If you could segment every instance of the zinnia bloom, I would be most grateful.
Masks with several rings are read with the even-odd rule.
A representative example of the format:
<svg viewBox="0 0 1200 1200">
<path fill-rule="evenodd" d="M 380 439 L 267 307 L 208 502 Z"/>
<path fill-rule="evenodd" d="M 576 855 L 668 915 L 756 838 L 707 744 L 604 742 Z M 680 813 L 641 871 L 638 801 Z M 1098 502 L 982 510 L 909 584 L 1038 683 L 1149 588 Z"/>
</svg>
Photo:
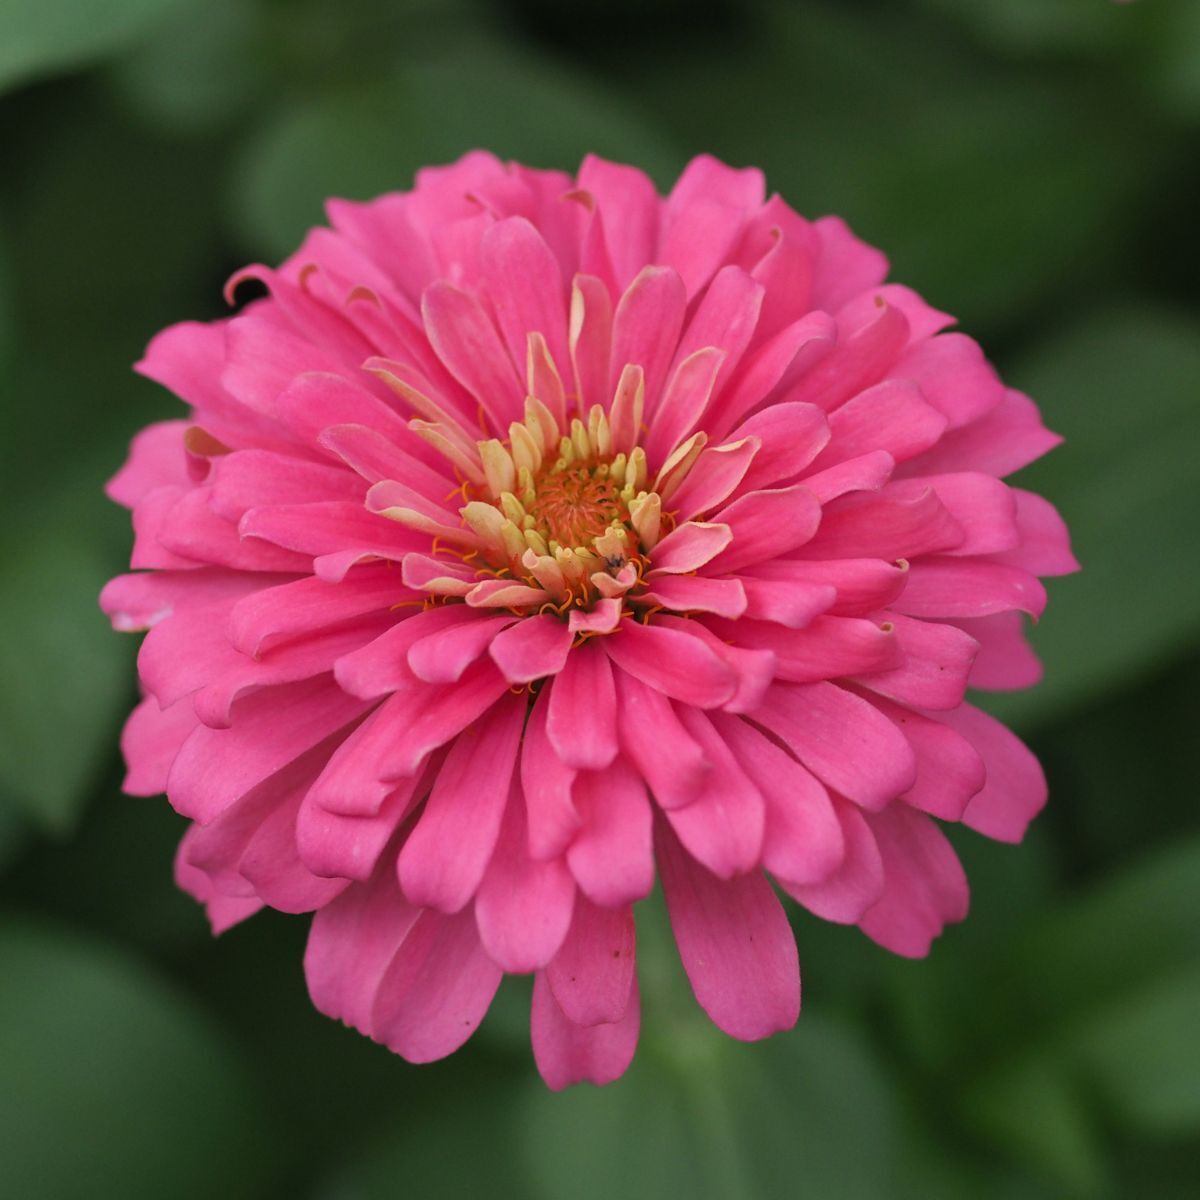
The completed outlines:
<svg viewBox="0 0 1200 1200">
<path fill-rule="evenodd" d="M 856 925 L 893 952 L 921 957 L 945 924 L 965 917 L 968 886 L 939 820 L 1016 842 L 1046 799 L 1040 766 L 1014 734 L 964 700 L 965 688 L 1023 688 L 1040 675 L 1021 625 L 1046 603 L 1039 577 L 1075 569 L 1062 520 L 1045 500 L 1000 481 L 1056 444 L 1030 399 L 1003 386 L 977 346 L 910 290 L 884 281 L 887 261 L 833 216 L 810 222 L 764 190 L 762 174 L 697 157 L 664 199 L 636 169 L 588 157 L 575 178 L 471 153 L 453 166 L 419 171 L 414 189 L 365 203 L 330 202 L 328 219 L 279 270 L 250 266 L 230 282 L 259 281 L 267 292 L 224 322 L 174 325 L 154 339 L 138 369 L 182 397 L 188 415 L 142 431 L 108 492 L 134 512 L 133 572 L 110 582 L 101 600 L 119 630 L 148 630 L 138 662 L 145 697 L 123 732 L 130 794 L 162 794 L 189 820 L 176 873 L 220 932 L 263 907 L 314 914 L 304 964 L 314 1005 L 416 1062 L 437 1059 L 460 1047 L 481 1021 L 504 973 L 534 973 L 531 1045 L 547 1084 L 613 1080 L 628 1066 L 639 1033 L 634 907 L 660 880 L 681 959 L 700 1005 L 725 1033 L 751 1041 L 793 1025 L 801 1005 L 797 948 L 778 890 L 823 919 Z"/>
</svg>

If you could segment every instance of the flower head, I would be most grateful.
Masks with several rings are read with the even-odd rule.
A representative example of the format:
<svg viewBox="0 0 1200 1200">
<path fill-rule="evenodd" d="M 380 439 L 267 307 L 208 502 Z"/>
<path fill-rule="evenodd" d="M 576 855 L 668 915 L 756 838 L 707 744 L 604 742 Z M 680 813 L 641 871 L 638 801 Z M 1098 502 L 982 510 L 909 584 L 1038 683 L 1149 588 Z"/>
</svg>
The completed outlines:
<svg viewBox="0 0 1200 1200">
<path fill-rule="evenodd" d="M 887 264 L 834 217 L 809 222 L 763 190 L 761 173 L 696 158 L 664 199 L 637 170 L 589 157 L 575 178 L 474 155 L 419 174 L 412 192 L 329 206 L 329 218 L 279 270 L 251 266 L 230 283 L 258 280 L 268 291 L 225 322 L 175 325 L 155 338 L 138 369 L 180 395 L 189 413 L 141 432 L 109 493 L 133 510 L 135 571 L 108 584 L 101 601 L 119 629 L 149 629 L 138 660 L 145 697 L 124 730 L 128 792 L 166 795 L 189 821 L 176 872 L 219 932 L 263 907 L 314 914 L 304 966 L 314 1004 L 417 1062 L 453 1052 L 481 1021 L 504 972 L 535 972 L 531 1040 L 547 1083 L 615 1079 L 631 1060 L 639 1027 L 633 906 L 660 880 L 683 963 L 701 1006 L 726 1033 L 755 1040 L 794 1023 L 801 998 L 796 944 L 774 885 L 815 915 L 860 928 L 896 953 L 922 956 L 945 924 L 966 915 L 967 881 L 937 821 L 959 821 L 991 837 L 1017 841 L 1046 798 L 1038 762 L 1007 729 L 964 701 L 965 688 L 1023 688 L 1040 674 L 1021 628 L 1046 602 L 1038 577 L 1075 569 L 1062 522 L 1047 501 L 1000 480 L 1056 445 L 1030 399 L 1003 386 L 975 344 L 907 288 L 883 282 Z"/>
</svg>

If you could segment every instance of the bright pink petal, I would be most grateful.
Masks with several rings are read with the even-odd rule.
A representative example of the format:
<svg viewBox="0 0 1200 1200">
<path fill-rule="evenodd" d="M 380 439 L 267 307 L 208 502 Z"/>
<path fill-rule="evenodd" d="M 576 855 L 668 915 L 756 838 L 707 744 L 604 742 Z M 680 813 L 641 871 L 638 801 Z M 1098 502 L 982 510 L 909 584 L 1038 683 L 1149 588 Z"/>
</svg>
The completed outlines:
<svg viewBox="0 0 1200 1200">
<path fill-rule="evenodd" d="M 603 647 L 615 665 L 650 687 L 672 698 L 700 708 L 719 707 L 733 698 L 738 686 L 737 675 L 715 652 L 696 636 L 659 625 L 625 621 L 619 631 L 603 640 Z"/>
<path fill-rule="evenodd" d="M 831 788 L 865 808 L 879 809 L 912 786 L 917 771 L 913 751 L 897 728 L 870 703 L 831 683 L 779 684 L 772 687 L 754 719 L 782 740 L 803 764 Z"/>
<path fill-rule="evenodd" d="M 612 668 L 608 659 L 598 647 L 586 644 L 571 652 L 564 668 L 551 683 L 546 728 L 548 738 L 559 758 L 568 766 L 579 770 L 602 771 L 612 763 L 618 752 L 616 724 L 616 697 Z"/>
<path fill-rule="evenodd" d="M 802 765 L 744 720 L 717 713 L 713 718 L 715 727 L 749 779 L 754 783 L 765 801 L 765 824 L 762 839 L 762 866 L 777 878 L 798 884 L 811 883 L 827 878 L 841 864 L 845 850 L 842 829 L 827 791 Z"/>
<path fill-rule="evenodd" d="M 523 973 L 545 966 L 557 953 L 570 927 L 576 891 L 574 881 L 561 858 L 539 861 L 530 856 L 524 798 L 515 786 L 507 805 L 495 851 L 475 898 L 475 914 L 483 946 L 493 961 L 506 972 Z"/>
<path fill-rule="evenodd" d="M 733 531 L 733 541 L 709 563 L 709 571 L 733 572 L 752 564 L 783 555 L 803 545 L 811 539 L 821 519 L 821 508 L 812 493 L 801 485 L 786 488 L 748 493 L 721 510 L 717 518 Z"/>
<path fill-rule="evenodd" d="M 531 1013 L 531 1036 L 533 1052 L 541 1076 L 551 1090 L 558 1091 L 572 1084 L 585 1081 L 600 1085 L 612 1082 L 625 1073 L 635 1053 L 640 1027 L 640 1002 L 636 986 L 621 1020 L 611 1024 L 581 1025 L 571 1022 L 561 1010 L 543 971 L 535 979 Z"/>
<path fill-rule="evenodd" d="M 630 363 L 640 366 L 644 372 L 647 408 L 659 399 L 682 328 L 686 301 L 683 283 L 676 272 L 668 267 L 645 267 L 631 283 L 618 304 L 613 320 L 609 391 L 614 393 L 623 368 Z"/>
<path fill-rule="evenodd" d="M 867 817 L 883 860 L 884 888 L 879 900 L 864 915 L 859 924 L 865 933 L 884 947 L 907 957 L 925 957 L 934 937 L 940 934 L 946 923 L 964 920 L 968 906 L 968 887 L 963 869 L 944 835 L 930 818 L 898 804 Z"/>
<path fill-rule="evenodd" d="M 757 865 L 762 851 L 765 810 L 763 795 L 743 769 L 725 742 L 720 731 L 700 710 L 680 705 L 679 718 L 685 730 L 704 753 L 709 765 L 702 787 L 690 803 L 665 810 L 669 823 L 688 853 L 722 880 L 745 872 Z"/>
<path fill-rule="evenodd" d="M 764 876 L 757 871 L 723 882 L 691 858 L 669 831 L 660 827 L 658 858 L 669 915 L 683 964 L 699 1004 L 720 1029 L 739 1040 L 754 1041 L 791 1027 L 798 1018 L 800 1006 L 800 972 L 795 940 L 783 908 Z"/>
<path fill-rule="evenodd" d="M 523 684 L 558 673 L 565 667 L 573 639 L 573 632 L 561 619 L 548 615 L 524 618 L 491 640 L 489 653 L 507 679 L 514 684 Z"/>
<path fill-rule="evenodd" d="M 627 1011 L 635 983 L 636 936 L 633 910 L 629 906 L 601 907 L 580 894 L 577 898 L 567 937 L 545 971 L 546 978 L 563 1013 L 573 1024 L 585 1026 L 617 1023 Z"/>
<path fill-rule="evenodd" d="M 527 808 L 530 854 L 539 861 L 558 856 L 564 851 L 580 824 L 580 817 L 573 804 L 571 794 L 576 771 L 562 762 L 546 734 L 547 717 L 550 701 L 548 689 L 542 689 L 529 715 L 522 744 L 521 761 L 521 782 Z"/>
<path fill-rule="evenodd" d="M 1047 794 L 1045 775 L 1035 756 L 1015 734 L 993 718 L 972 706 L 964 704 L 951 713 L 940 715 L 940 719 L 967 739 L 983 759 L 987 774 L 984 786 L 970 801 L 963 816 L 963 824 L 995 840 L 1014 843 L 1022 840 L 1029 824 L 1045 805 Z"/>
<path fill-rule="evenodd" d="M 650 806 L 642 782 L 620 758 L 603 772 L 581 772 L 574 786 L 574 801 L 581 820 L 581 827 L 567 851 L 567 863 L 582 891 L 597 904 L 609 907 L 626 905 L 647 895 L 654 883 Z"/>
<path fill-rule="evenodd" d="M 463 912 L 450 916 L 424 908 L 411 926 L 381 977 L 370 1015 L 372 1036 L 412 1063 L 433 1062 L 454 1052 L 469 1038 L 483 1019 L 503 975 L 482 948 L 472 913 Z"/>
<path fill-rule="evenodd" d="M 495 704 L 488 714 L 457 739 L 442 767 L 421 816 L 400 853 L 398 868 L 402 890 L 411 903 L 449 913 L 459 912 L 474 895 L 497 842 L 502 814 L 508 797 L 525 714 L 524 706 L 516 696 Z"/>
<path fill-rule="evenodd" d="M 862 812 L 853 804 L 834 795 L 833 802 L 843 833 L 844 853 L 841 865 L 829 876 L 814 883 L 794 884 L 781 877 L 780 882 L 785 891 L 801 904 L 823 919 L 840 924 L 855 924 L 877 902 L 883 891 L 884 884 L 882 859 L 873 834 Z"/>
</svg>

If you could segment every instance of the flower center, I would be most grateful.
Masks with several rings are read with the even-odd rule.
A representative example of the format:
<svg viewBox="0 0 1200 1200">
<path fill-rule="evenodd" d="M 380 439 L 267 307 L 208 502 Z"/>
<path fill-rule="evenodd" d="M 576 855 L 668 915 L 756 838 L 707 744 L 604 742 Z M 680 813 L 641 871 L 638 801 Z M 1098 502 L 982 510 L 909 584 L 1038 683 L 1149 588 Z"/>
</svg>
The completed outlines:
<svg viewBox="0 0 1200 1200">
<path fill-rule="evenodd" d="M 508 441 L 493 439 L 477 444 L 489 497 L 469 501 L 460 511 L 465 522 L 485 542 L 479 557 L 492 574 L 511 577 L 549 592 L 559 610 L 590 606 L 597 598 L 621 596 L 641 580 L 645 556 L 659 537 L 662 516 L 659 495 L 647 490 L 648 474 L 645 451 L 638 447 L 614 453 L 608 416 L 597 405 L 585 421 L 575 417 L 564 434 L 549 413 L 533 405 L 524 422 L 512 425 Z"/>
</svg>

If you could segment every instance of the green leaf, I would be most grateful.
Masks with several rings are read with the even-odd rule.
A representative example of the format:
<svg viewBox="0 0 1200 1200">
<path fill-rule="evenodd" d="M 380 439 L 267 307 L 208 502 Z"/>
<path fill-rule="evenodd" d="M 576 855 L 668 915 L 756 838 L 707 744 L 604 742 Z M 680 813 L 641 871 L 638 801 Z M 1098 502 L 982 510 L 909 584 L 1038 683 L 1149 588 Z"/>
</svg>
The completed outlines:
<svg viewBox="0 0 1200 1200">
<path fill-rule="evenodd" d="M 233 211 L 243 240 L 256 256 L 283 256 L 296 248 L 307 227 L 322 221 L 322 201 L 331 196 L 361 199 L 411 186 L 413 173 L 421 166 L 449 161 L 478 146 L 532 165 L 575 169 L 586 151 L 634 161 L 661 174 L 682 164 L 669 146 L 645 127 L 636 111 L 612 94 L 555 64 L 516 49 L 471 41 L 410 60 L 386 81 L 349 90 L 330 91 L 280 114 L 257 131 L 243 150 L 234 178 Z"/>
<path fill-rule="evenodd" d="M 174 133 L 203 133 L 224 126 L 249 104 L 266 83 L 253 58 L 262 49 L 257 40 L 261 18 L 258 6 L 245 0 L 188 0 L 184 7 L 111 65 L 110 78 L 133 115 L 151 127 Z"/>
<path fill-rule="evenodd" d="M 1098 1091 L 1114 1119 L 1133 1129 L 1172 1133 L 1194 1129 L 1200 1118 L 1195 1092 L 1196 1058 L 1190 1046 L 1200 984 L 1200 840 L 1194 837 L 1146 859 L 1122 875 L 1090 889 L 995 952 L 990 969 L 977 971 L 954 1007 L 944 1006 L 942 1019 L 961 1022 L 956 1062 L 944 1067 L 938 1087 L 957 1090 L 961 1098 L 955 1106 L 975 1132 L 1001 1146 L 1075 1195 L 1098 1191 L 1110 1174 L 1110 1154 L 1100 1128 L 1095 1097 Z M 962 1064 L 977 1064 L 975 1072 L 963 1074 Z"/>
<path fill-rule="evenodd" d="M 109 630 L 95 600 L 111 569 L 96 519 L 108 504 L 102 495 L 83 494 L 74 505 L 29 504 L 34 524 L 0 541 L 7 568 L 0 577 L 0 624 L 5 631 L 0 660 L 5 686 L 0 693 L 0 786 L 38 827 L 60 835 L 71 828 L 86 798 L 97 766 L 111 757 L 122 710 L 130 703 L 132 687 L 132 645 Z"/>
<path fill-rule="evenodd" d="M 925 6 L 968 25 L 989 41 L 1014 50 L 1043 52 L 1064 51 L 1095 53 L 1112 50 L 1128 38 L 1131 25 L 1139 26 L 1141 18 L 1108 0 L 950 0 L 922 0 Z"/>
<path fill-rule="evenodd" d="M 238 1061 L 238 1051 L 175 990 L 124 956 L 52 927 L 7 917 L 0 919 L 0 959 L 6 979 L 0 993 L 0 1056 L 5 1081 L 0 1093 L 0 1155 L 7 1194 L 68 1200 L 111 1196 L 129 1200 L 247 1198 L 262 1195 L 273 1139 L 261 1095 Z"/>
<path fill-rule="evenodd" d="M 1028 692 L 995 698 L 988 706 L 1003 718 L 1028 723 L 1062 713 L 1069 705 L 1096 700 L 1103 692 L 1154 671 L 1200 639 L 1200 572 L 1194 569 L 1196 530 L 1200 525 L 1200 489 L 1196 485 L 1196 446 L 1200 444 L 1200 409 L 1195 400 L 1195 383 L 1200 377 L 1200 323 L 1168 309 L 1125 309 L 1091 317 L 1008 366 L 1005 376 L 1040 402 L 1048 424 L 1064 435 L 1067 443 L 1021 474 L 1015 481 L 1046 496 L 1058 506 L 1069 524 L 1082 573 L 1050 584 L 1051 602 L 1032 638 L 1047 667 L 1044 683 Z"/>
<path fill-rule="evenodd" d="M 5 0 L 0 10 L 0 92 L 43 75 L 80 67 L 115 52 L 144 35 L 181 0 Z"/>
<path fill-rule="evenodd" d="M 1109 90 L 1086 96 L 1051 73 L 1018 73 L 946 34 L 945 23 L 896 6 L 810 1 L 804 5 L 761 4 L 737 54 L 719 40 L 662 71 L 646 58 L 626 65 L 634 94 L 688 146 L 702 147 L 738 163 L 755 163 L 795 209 L 812 216 L 835 212 L 891 257 L 893 277 L 916 288 L 938 307 L 957 315 L 971 331 L 986 323 L 1014 327 L 1057 294 L 1069 296 L 1103 277 L 1123 248 L 1111 228 L 1170 163 L 1160 139 L 1148 139 Z"/>
<path fill-rule="evenodd" d="M 889 1197 L 894 1155 L 895 1100 L 858 1031 L 814 1012 L 804 1014 L 795 1030 L 752 1046 L 732 1042 L 695 1020 L 692 1028 L 677 1021 L 655 1028 L 653 1012 L 637 1060 L 626 1078 L 603 1089 L 579 1087 L 555 1096 L 542 1089 L 531 1095 L 522 1118 L 525 1157 L 545 1196 L 654 1198 L 677 1195 L 713 1200 L 791 1194 L 802 1180 L 805 1194 L 860 1200 Z"/>
<path fill-rule="evenodd" d="M 1072 1196 L 1091 1196 L 1101 1191 L 1108 1176 L 1097 1134 L 1088 1118 L 1083 1092 L 1066 1065 L 1041 1051 L 1004 1064 L 969 1088 L 964 1094 L 964 1117 L 980 1134 L 1005 1147 L 1022 1160 L 1044 1171 Z"/>
<path fill-rule="evenodd" d="M 1158 979 L 1136 996 L 1127 997 L 1092 1017 L 1074 1036 L 1074 1049 L 1109 1106 L 1128 1125 L 1162 1137 L 1200 1131 L 1200 1042 L 1195 1035 L 1200 1006 L 1200 961 L 1174 974 Z"/>
</svg>

